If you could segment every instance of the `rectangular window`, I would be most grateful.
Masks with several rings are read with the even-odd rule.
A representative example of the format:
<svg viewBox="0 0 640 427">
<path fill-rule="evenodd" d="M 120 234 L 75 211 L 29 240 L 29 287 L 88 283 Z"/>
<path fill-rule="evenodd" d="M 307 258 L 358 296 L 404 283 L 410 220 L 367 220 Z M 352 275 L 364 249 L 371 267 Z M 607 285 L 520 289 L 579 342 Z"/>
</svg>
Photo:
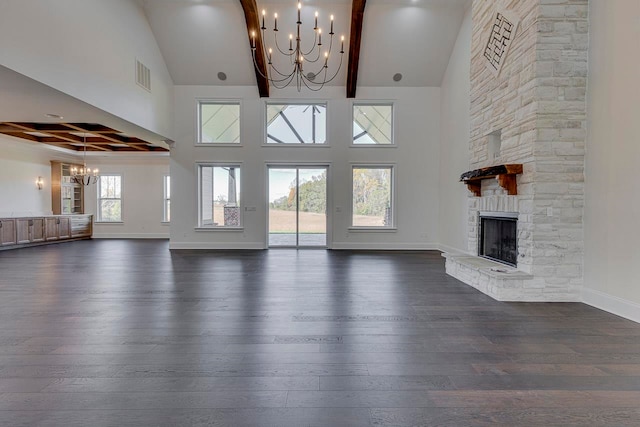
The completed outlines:
<svg viewBox="0 0 640 427">
<path fill-rule="evenodd" d="M 170 175 L 164 175 L 164 186 L 163 207 L 164 205 L 163 212 L 163 222 L 170 222 L 170 200 L 171 194 L 170 179 Z"/>
<path fill-rule="evenodd" d="M 266 110 L 266 127 L 267 131 L 266 140 L 268 144 L 326 144 L 326 104 L 274 104 L 268 103 Z"/>
<path fill-rule="evenodd" d="M 198 107 L 198 129 L 199 127 L 198 141 L 200 144 L 231 143 L 240 143 L 240 102 L 226 102 L 200 101 Z"/>
<path fill-rule="evenodd" d="M 353 109 L 353 145 L 393 145 L 393 104 L 354 104 Z"/>
<path fill-rule="evenodd" d="M 353 166 L 352 171 L 352 226 L 356 227 L 375 228 L 393 227 L 393 166 Z"/>
<path fill-rule="evenodd" d="M 198 166 L 199 172 L 199 227 L 241 227 L 241 218 L 240 169 L 240 165 L 220 165 L 202 164 Z"/>
<path fill-rule="evenodd" d="M 122 175 L 112 174 L 110 175 L 100 175 L 98 181 L 98 186 L 97 190 L 98 194 L 98 215 L 97 222 L 122 222 Z"/>
</svg>

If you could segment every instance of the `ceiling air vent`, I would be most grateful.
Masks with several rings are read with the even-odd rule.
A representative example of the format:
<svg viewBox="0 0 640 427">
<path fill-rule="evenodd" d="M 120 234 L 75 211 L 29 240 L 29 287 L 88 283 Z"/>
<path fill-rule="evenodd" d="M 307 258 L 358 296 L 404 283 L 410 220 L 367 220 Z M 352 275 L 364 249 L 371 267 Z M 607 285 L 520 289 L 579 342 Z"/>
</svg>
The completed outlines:
<svg viewBox="0 0 640 427">
<path fill-rule="evenodd" d="M 136 60 L 136 83 L 140 86 L 149 91 L 151 91 L 151 80 L 150 69 L 143 64 L 138 60 Z"/>
</svg>

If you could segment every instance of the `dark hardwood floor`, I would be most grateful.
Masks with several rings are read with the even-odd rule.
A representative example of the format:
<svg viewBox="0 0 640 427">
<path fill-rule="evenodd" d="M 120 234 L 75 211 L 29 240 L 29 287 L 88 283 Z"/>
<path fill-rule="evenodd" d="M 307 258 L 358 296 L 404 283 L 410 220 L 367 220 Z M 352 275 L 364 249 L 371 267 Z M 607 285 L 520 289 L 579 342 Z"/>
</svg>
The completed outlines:
<svg viewBox="0 0 640 427">
<path fill-rule="evenodd" d="M 0 425 L 5 426 L 424 426 L 640 426 L 640 325 L 582 304 L 500 303 L 446 275 L 439 252 L 372 252 L 271 250 L 239 252 L 169 251 L 167 241 L 96 240 L 0 252 Z"/>
</svg>

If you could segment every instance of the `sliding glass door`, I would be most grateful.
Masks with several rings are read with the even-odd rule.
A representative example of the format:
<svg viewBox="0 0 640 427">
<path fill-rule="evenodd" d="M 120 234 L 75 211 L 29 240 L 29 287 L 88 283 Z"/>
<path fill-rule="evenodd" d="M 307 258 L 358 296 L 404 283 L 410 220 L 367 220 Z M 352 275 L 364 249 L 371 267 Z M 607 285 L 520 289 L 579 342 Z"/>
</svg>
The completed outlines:
<svg viewBox="0 0 640 427">
<path fill-rule="evenodd" d="M 326 213 L 327 199 L 327 167 L 293 166 L 269 167 L 268 181 L 269 221 L 269 247 L 326 247 L 327 243 L 326 231 L 327 227 L 327 217 Z"/>
</svg>

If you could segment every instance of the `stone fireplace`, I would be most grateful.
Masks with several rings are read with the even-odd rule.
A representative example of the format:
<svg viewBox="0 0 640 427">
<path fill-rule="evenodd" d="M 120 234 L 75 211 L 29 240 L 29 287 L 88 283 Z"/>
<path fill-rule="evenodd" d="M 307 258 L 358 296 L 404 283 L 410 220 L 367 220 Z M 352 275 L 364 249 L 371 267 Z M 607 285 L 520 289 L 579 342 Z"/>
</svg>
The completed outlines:
<svg viewBox="0 0 640 427">
<path fill-rule="evenodd" d="M 474 0 L 472 7 L 473 28 L 471 46 L 471 90 L 470 169 L 494 168 L 498 165 L 522 164 L 522 172 L 517 174 L 514 188 L 505 186 L 498 176 L 469 184 L 468 222 L 469 228 L 467 253 L 445 253 L 447 273 L 499 300 L 512 301 L 579 301 L 582 282 L 582 255 L 583 251 L 582 214 L 584 198 L 584 149 L 586 138 L 586 102 L 588 31 L 588 0 Z M 489 212 L 494 216 L 517 215 L 515 263 L 512 251 L 506 264 L 482 257 L 481 234 L 482 214 Z M 508 40 L 510 47 L 496 56 L 500 38 Z"/>
</svg>

